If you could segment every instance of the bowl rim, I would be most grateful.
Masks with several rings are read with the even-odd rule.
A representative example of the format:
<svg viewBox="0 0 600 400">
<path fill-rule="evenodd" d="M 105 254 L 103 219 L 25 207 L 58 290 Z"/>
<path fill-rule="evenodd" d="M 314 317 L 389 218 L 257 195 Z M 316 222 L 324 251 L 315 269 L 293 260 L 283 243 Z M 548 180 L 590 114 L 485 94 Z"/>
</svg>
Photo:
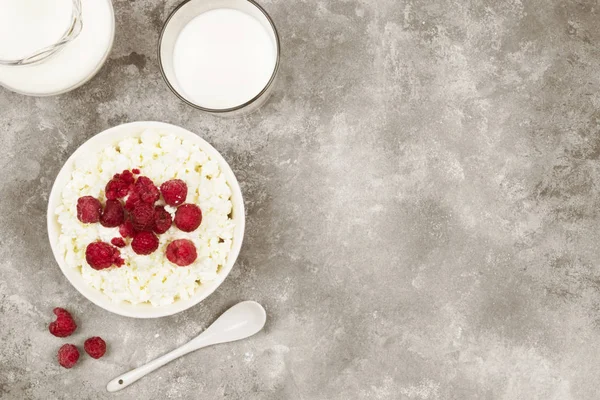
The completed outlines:
<svg viewBox="0 0 600 400">
<path fill-rule="evenodd" d="M 183 311 L 196 305 L 209 296 L 219 287 L 229 274 L 235 263 L 242 247 L 245 225 L 245 213 L 244 204 L 241 188 L 231 168 L 224 158 L 213 146 L 196 134 L 186 129 L 167 123 L 151 121 L 138 121 L 119 125 L 105 130 L 88 139 L 75 150 L 63 165 L 56 177 L 48 198 L 47 219 L 47 231 L 50 244 L 55 259 L 62 272 L 76 290 L 93 303 L 106 310 L 119 315 L 136 318 L 156 318 L 172 315 Z M 193 141 L 212 158 L 218 161 L 222 172 L 226 175 L 228 183 L 232 191 L 232 202 L 235 225 L 231 251 L 228 256 L 226 265 L 222 266 L 215 280 L 202 284 L 188 300 L 179 300 L 169 305 L 155 307 L 146 303 L 136 305 L 124 302 L 115 303 L 99 290 L 88 285 L 83 279 L 78 269 L 67 266 L 63 256 L 58 248 L 58 239 L 60 232 L 60 226 L 55 213 L 56 207 L 60 204 L 61 194 L 65 184 L 69 181 L 74 168 L 75 161 L 90 149 L 115 143 L 127 137 L 138 136 L 146 129 L 155 129 Z"/>
<path fill-rule="evenodd" d="M 162 78 L 172 93 L 176 95 L 181 101 L 194 108 L 208 113 L 219 114 L 229 113 L 243 109 L 260 99 L 268 90 L 274 82 L 280 66 L 281 52 L 280 37 L 273 20 L 263 7 L 253 0 L 245 0 L 259 10 L 265 17 L 271 26 L 276 42 L 276 62 L 270 78 L 263 89 L 254 97 L 240 105 L 232 107 L 220 109 L 215 109 L 201 106 L 188 100 L 174 88 L 165 73 L 161 53 L 164 34 L 171 20 L 180 9 L 188 3 L 202 0 L 184 0 L 171 12 L 165 21 L 161 30 L 158 41 L 157 52 L 159 67 Z"/>
</svg>

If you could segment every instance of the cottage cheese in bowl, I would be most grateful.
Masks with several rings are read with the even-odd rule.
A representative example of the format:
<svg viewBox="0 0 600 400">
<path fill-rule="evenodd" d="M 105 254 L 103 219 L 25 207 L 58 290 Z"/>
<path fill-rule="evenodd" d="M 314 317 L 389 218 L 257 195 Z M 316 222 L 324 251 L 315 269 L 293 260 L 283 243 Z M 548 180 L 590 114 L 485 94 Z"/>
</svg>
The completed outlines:
<svg viewBox="0 0 600 400">
<path fill-rule="evenodd" d="M 239 186 L 229 167 L 216 150 L 192 133 L 170 125 L 158 123 L 133 123 L 114 128 L 91 139 L 71 157 L 59 175 L 51 194 L 48 213 L 50 240 L 59 265 L 74 286 L 96 304 L 120 314 L 137 317 L 151 317 L 171 314 L 195 304 L 216 289 L 230 270 L 239 252 L 243 231 L 243 208 Z M 202 211 L 201 225 L 192 232 L 185 232 L 174 226 L 158 236 L 158 248 L 149 255 L 136 254 L 129 244 L 119 250 L 124 265 L 97 270 L 86 261 L 86 246 L 97 241 L 110 243 L 113 238 L 120 237 L 119 227 L 106 227 L 98 223 L 82 223 L 77 216 L 77 199 L 86 196 L 92 196 L 104 204 L 106 200 L 105 186 L 114 175 L 132 169 L 139 169 L 139 175 L 148 177 L 157 185 L 173 179 L 184 181 L 188 188 L 185 203 L 198 205 Z M 166 249 L 170 242 L 185 238 L 193 243 L 198 256 L 189 266 L 179 266 L 166 259 Z M 174 217 L 177 208 L 165 204 L 162 195 L 156 204 L 161 205 Z"/>
</svg>

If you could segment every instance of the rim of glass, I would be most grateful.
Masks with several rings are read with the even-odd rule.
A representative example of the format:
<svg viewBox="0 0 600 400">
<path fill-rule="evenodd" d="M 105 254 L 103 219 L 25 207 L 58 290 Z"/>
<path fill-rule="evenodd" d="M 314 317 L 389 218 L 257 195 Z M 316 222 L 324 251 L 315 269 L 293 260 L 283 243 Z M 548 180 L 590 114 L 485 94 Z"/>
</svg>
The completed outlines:
<svg viewBox="0 0 600 400">
<path fill-rule="evenodd" d="M 82 14 L 82 9 L 81 0 L 72 0 L 72 13 L 71 22 L 59 40 L 55 43 L 38 50 L 27 56 L 20 59 L 4 60 L 0 58 L 0 65 L 19 66 L 29 65 L 43 61 L 59 51 L 68 43 L 75 39 L 80 33 L 83 27 Z"/>
<path fill-rule="evenodd" d="M 254 0 L 245 0 L 259 10 L 265 17 L 269 23 L 274 33 L 276 44 L 276 62 L 270 78 L 263 89 L 255 96 L 241 105 L 228 108 L 218 109 L 203 107 L 188 100 L 172 86 L 164 71 L 161 52 L 164 34 L 168 25 L 173 17 L 183 6 L 192 1 L 198 0 L 184 0 L 171 12 L 164 23 L 159 37 L 158 52 L 159 68 L 163 79 L 171 91 L 181 100 L 188 105 L 199 110 L 210 113 L 226 113 L 240 110 L 250 105 L 260 98 L 270 87 L 274 81 L 280 65 L 280 40 L 278 32 L 272 19 L 268 13 Z"/>
</svg>

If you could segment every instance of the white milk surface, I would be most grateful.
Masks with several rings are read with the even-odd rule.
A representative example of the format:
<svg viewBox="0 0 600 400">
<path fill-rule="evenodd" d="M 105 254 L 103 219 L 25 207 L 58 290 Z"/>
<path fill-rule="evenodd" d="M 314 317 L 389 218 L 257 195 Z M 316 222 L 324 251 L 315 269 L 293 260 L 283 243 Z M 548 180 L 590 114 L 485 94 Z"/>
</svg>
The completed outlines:
<svg viewBox="0 0 600 400">
<path fill-rule="evenodd" d="M 99 68 L 107 56 L 114 37 L 114 15 L 110 0 L 82 0 L 82 10 L 83 28 L 78 37 L 66 45 L 62 50 L 51 57 L 39 63 L 25 66 L 0 66 L 0 84 L 12 90 L 22 93 L 34 95 L 47 95 L 60 93 L 73 89 L 91 77 Z M 8 36 L 1 22 L 6 20 L 5 11 L 24 11 L 28 14 L 36 14 L 30 9 L 20 9 L 19 7 L 32 7 L 33 3 L 49 14 L 40 19 L 45 19 L 52 14 L 50 5 L 66 5 L 60 7 L 63 11 L 68 7 L 68 18 L 65 24 L 51 18 L 54 22 L 47 24 L 48 32 L 61 26 L 58 36 L 50 40 L 50 33 L 45 40 L 53 44 L 64 32 L 68 26 L 71 18 L 72 6 L 71 0 L 0 0 L 0 48 L 9 48 L 13 44 L 7 44 L 6 38 L 14 38 L 15 44 L 21 42 L 23 48 L 41 43 L 38 34 L 43 27 L 27 25 L 19 29 L 31 30 L 31 38 L 22 40 L 14 33 Z M 15 8 L 13 2 L 22 2 L 21 6 Z M 11 27 L 15 27 L 16 23 L 11 23 Z M 50 8 L 46 10 L 47 4 Z"/>
<path fill-rule="evenodd" d="M 238 10 L 222 8 L 206 12 L 191 20 L 182 30 L 175 43 L 173 65 L 176 78 L 186 98 L 197 105 L 214 109 L 223 109 L 238 106 L 250 100 L 260 93 L 270 79 L 276 65 L 276 50 L 274 41 L 265 27 L 254 17 Z"/>
<path fill-rule="evenodd" d="M 9 60 L 20 59 L 30 55 L 39 50 L 55 43 L 63 36 L 71 22 L 73 4 L 71 0 L 0 0 L 0 59 Z"/>
</svg>

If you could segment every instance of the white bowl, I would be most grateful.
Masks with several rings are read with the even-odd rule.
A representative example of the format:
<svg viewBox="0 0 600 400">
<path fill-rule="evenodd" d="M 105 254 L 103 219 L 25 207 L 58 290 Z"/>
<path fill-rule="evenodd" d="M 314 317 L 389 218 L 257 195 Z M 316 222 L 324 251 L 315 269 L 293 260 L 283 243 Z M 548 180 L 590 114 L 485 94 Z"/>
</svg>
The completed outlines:
<svg viewBox="0 0 600 400">
<path fill-rule="evenodd" d="M 225 279 L 231 270 L 241 250 L 245 224 L 245 214 L 243 200 L 240 186 L 229 165 L 215 148 L 195 134 L 185 129 L 169 124 L 158 122 L 134 122 L 117 126 L 102 132 L 90 139 L 79 147 L 66 162 L 60 171 L 53 185 L 49 198 L 47 214 L 47 222 L 50 244 L 56 260 L 63 273 L 74 287 L 84 296 L 97 305 L 111 312 L 125 316 L 137 318 L 155 318 L 174 314 L 185 310 L 197 304 L 214 292 Z M 207 154 L 213 159 L 218 161 L 232 191 L 232 196 L 231 200 L 233 205 L 232 215 L 235 225 L 231 251 L 227 258 L 227 263 L 220 270 L 216 279 L 202 284 L 188 300 L 177 300 L 173 304 L 164 306 L 155 306 L 145 303 L 136 305 L 126 302 L 115 303 L 107 296 L 100 291 L 88 285 L 83 279 L 78 269 L 67 265 L 62 254 L 58 249 L 58 240 L 60 232 L 60 228 L 55 211 L 57 207 L 61 202 L 61 193 L 70 179 L 76 160 L 100 149 L 118 142 L 128 137 L 140 136 L 145 129 L 154 129 L 172 134 L 194 142 Z"/>
</svg>

